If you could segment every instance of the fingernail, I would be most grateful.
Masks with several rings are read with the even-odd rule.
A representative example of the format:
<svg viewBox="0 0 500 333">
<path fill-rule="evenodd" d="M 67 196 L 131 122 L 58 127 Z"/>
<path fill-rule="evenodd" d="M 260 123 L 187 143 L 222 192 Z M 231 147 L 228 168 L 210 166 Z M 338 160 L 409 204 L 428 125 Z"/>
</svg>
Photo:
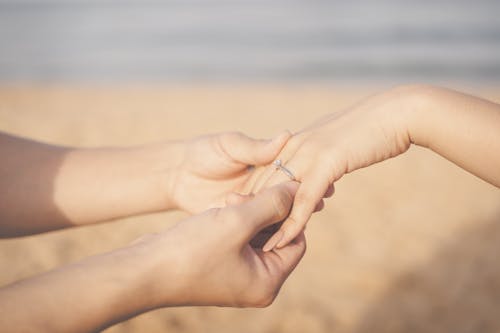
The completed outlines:
<svg viewBox="0 0 500 333">
<path fill-rule="evenodd" d="M 263 252 L 268 252 L 272 250 L 276 245 L 279 241 L 280 242 L 284 234 L 282 230 L 278 230 L 266 243 L 262 249 Z"/>
<path fill-rule="evenodd" d="M 284 232 L 282 236 L 283 237 L 281 237 L 279 242 L 277 242 L 277 244 L 275 246 L 276 249 L 280 249 L 288 244 L 290 242 L 286 239 Z"/>
</svg>

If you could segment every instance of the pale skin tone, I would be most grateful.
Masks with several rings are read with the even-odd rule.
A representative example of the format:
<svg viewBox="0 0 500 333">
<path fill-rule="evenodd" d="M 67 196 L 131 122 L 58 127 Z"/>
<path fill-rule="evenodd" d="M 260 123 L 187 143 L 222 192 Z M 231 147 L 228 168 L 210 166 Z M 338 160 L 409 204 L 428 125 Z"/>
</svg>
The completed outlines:
<svg viewBox="0 0 500 333">
<path fill-rule="evenodd" d="M 163 233 L 147 236 L 122 249 L 89 258 L 33 278 L 23 280 L 0 289 L 0 328 L 10 332 L 81 332 L 96 331 L 140 313 L 159 307 L 189 305 L 248 306 L 262 307 L 270 304 L 288 275 L 296 265 L 305 251 L 305 241 L 302 235 L 293 244 L 282 251 L 267 253 L 248 245 L 261 229 L 284 219 L 289 212 L 298 183 L 287 182 L 254 196 L 239 196 L 230 194 L 245 188 L 257 169 L 251 166 L 271 163 L 291 135 L 285 131 L 273 140 L 255 140 L 238 133 L 227 133 L 204 136 L 191 140 L 148 145 L 143 147 L 80 149 L 50 145 L 0 133 L 0 236 L 5 237 L 22 236 L 51 230 L 100 222 L 125 216 L 178 208 L 192 213 L 206 211 L 200 215 L 185 220 Z"/>
<path fill-rule="evenodd" d="M 366 99 L 348 109 L 326 116 L 294 135 L 279 154 L 279 158 L 301 183 L 290 215 L 277 232 L 268 240 L 263 249 L 267 251 L 285 246 L 302 231 L 316 206 L 326 194 L 330 195 L 333 191 L 333 184 L 344 175 L 356 170 L 399 155 L 407 151 L 412 144 L 428 148 L 471 173 L 500 188 L 500 105 L 486 100 L 447 89 L 423 85 L 399 87 Z M 259 175 L 253 190 L 257 191 L 261 188 L 282 182 L 288 178 L 284 173 L 268 168 L 266 172 Z"/>
<path fill-rule="evenodd" d="M 273 140 L 254 140 L 240 133 L 226 133 L 203 136 L 191 140 L 154 144 L 129 148 L 103 148 L 81 149 L 51 145 L 0 133 L 0 155 L 2 159 L 0 166 L 0 237 L 20 236 L 68 227 L 85 225 L 132 215 L 172 209 L 181 209 L 191 213 L 198 213 L 210 208 L 224 206 L 226 198 L 230 193 L 242 191 L 244 187 L 252 186 L 249 182 L 256 169 L 249 166 L 270 164 L 291 135 L 284 131 Z"/>
<path fill-rule="evenodd" d="M 98 222 L 130 215 L 177 208 L 194 213 L 229 204 L 227 208 L 214 208 L 182 222 L 160 234 L 146 236 L 122 249 L 93 257 L 34 278 L 25 280 L 0 289 L 0 327 L 8 331 L 84 332 L 98 330 L 135 315 L 158 307 L 186 305 L 263 306 L 270 304 L 287 276 L 297 264 L 305 251 L 305 241 L 301 231 L 313 211 L 322 208 L 322 198 L 333 194 L 333 183 L 345 174 L 403 153 L 413 144 L 427 147 L 488 182 L 500 187 L 500 108 L 498 104 L 445 89 L 425 86 L 400 87 L 367 99 L 346 110 L 327 116 L 290 138 L 290 134 L 284 133 L 271 142 L 253 140 L 236 133 L 202 137 L 194 140 L 132 148 L 76 149 L 46 145 L 6 135 L 0 135 L 0 156 L 5 157 L 0 165 L 0 236 L 9 237 Z M 287 176 L 271 167 L 249 168 L 254 165 L 266 165 L 279 157 L 295 175 L 300 184 L 288 180 Z M 261 251 L 249 245 L 262 234 L 272 235 L 273 225 L 286 220 Z"/>
<path fill-rule="evenodd" d="M 209 210 L 179 223 L 165 232 L 145 236 L 124 248 L 92 257 L 36 277 L 15 283 L 0 290 L 0 327 L 7 332 L 88 332 L 99 331 L 113 324 L 143 312 L 162 307 L 192 305 L 209 305 L 243 307 L 263 307 L 271 304 L 285 280 L 300 260 L 305 251 L 305 239 L 302 234 L 290 245 L 280 250 L 266 253 L 249 245 L 249 241 L 262 229 L 283 219 L 288 215 L 298 183 L 288 182 L 266 190 L 239 204 Z"/>
</svg>

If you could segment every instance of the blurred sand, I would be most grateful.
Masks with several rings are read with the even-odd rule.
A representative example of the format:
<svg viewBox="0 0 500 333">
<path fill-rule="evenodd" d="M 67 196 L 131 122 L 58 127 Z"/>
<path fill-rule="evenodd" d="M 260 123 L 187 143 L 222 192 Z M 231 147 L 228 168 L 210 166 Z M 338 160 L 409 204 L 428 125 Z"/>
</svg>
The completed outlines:
<svg viewBox="0 0 500 333">
<path fill-rule="evenodd" d="M 336 195 L 328 202 L 325 210 L 313 217 L 308 227 L 308 251 L 302 263 L 284 286 L 275 303 L 267 309 L 182 308 L 157 310 L 111 328 L 106 332 L 312 332 L 500 332 L 500 260 L 500 191 L 428 151 L 413 148 L 405 155 L 344 177 L 337 185 Z M 292 130 L 298 129 L 325 113 L 345 107 L 376 90 L 342 90 L 324 87 L 195 87 L 153 88 L 0 88 L 0 130 L 58 143 L 84 146 L 132 144 L 189 137 L 207 132 L 240 130 L 257 137 L 269 137 L 286 127 Z M 92 254 L 119 247 L 141 234 L 162 229 L 183 217 L 182 213 L 174 212 L 133 218 L 81 229 L 56 232 L 39 236 L 0 241 L 0 285 Z M 500 94 L 492 89 L 478 91 L 482 96 L 499 101 Z"/>
</svg>

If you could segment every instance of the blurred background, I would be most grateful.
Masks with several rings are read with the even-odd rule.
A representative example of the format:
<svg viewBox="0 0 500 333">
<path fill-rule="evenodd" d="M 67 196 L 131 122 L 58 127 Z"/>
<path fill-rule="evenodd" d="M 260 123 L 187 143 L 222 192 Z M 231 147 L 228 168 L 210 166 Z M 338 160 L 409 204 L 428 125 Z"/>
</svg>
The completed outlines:
<svg viewBox="0 0 500 333">
<path fill-rule="evenodd" d="M 360 1 L 250 0 L 183 0 L 175 1 L 127 0 L 123 1 L 37 0 L 0 0 L 0 79 L 5 82 L 138 82 L 211 82 L 215 81 L 244 82 L 307 82 L 382 81 L 389 83 L 421 80 L 439 82 L 454 80 L 461 81 L 497 82 L 500 78 L 500 2 L 495 0 Z"/>
<path fill-rule="evenodd" d="M 286 128 L 296 131 L 326 113 L 340 110 L 368 95 L 401 84 L 417 82 L 444 85 L 500 102 L 500 0 L 349 1 L 261 0 L 206 0 L 158 1 L 0 0 L 0 130 L 59 144 L 82 146 L 125 145 L 190 137 L 208 132 L 239 130 L 258 137 L 269 137 Z M 324 211 L 314 216 L 307 229 L 309 251 L 272 306 L 265 309 L 225 309 L 208 307 L 165 309 L 146 314 L 111 328 L 108 332 L 263 332 L 267 333 L 340 332 L 500 332 L 500 281 L 500 191 L 428 151 L 414 146 L 407 154 L 344 177 L 336 185 L 337 192 Z M 121 220 L 91 227 L 0 241 L 0 284 L 5 284 L 93 254 L 121 247 L 142 234 L 162 230 L 186 216 L 181 212 L 170 212 Z"/>
</svg>

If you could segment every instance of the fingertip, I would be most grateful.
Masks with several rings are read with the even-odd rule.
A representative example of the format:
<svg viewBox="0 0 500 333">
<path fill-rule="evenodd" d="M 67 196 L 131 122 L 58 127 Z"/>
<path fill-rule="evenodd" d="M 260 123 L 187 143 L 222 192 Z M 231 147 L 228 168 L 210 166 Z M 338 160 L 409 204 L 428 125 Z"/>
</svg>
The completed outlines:
<svg viewBox="0 0 500 333">
<path fill-rule="evenodd" d="M 280 240 L 280 241 L 276 243 L 275 247 L 276 249 L 280 249 L 284 247 L 294 240 L 303 230 L 305 228 L 300 228 L 300 230 L 293 230 L 292 228 L 286 227 L 284 224 L 280 230 L 280 231 L 283 230 L 283 235 Z"/>
<path fill-rule="evenodd" d="M 276 136 L 274 138 L 271 142 L 273 144 L 279 145 L 281 146 L 285 143 L 292 137 L 292 133 L 287 129 L 281 132 Z"/>
<path fill-rule="evenodd" d="M 293 239 L 288 239 L 290 238 L 285 236 L 273 247 L 277 249 L 281 249 L 287 246 Z"/>
<path fill-rule="evenodd" d="M 274 249 L 278 242 L 282 239 L 283 235 L 283 231 L 280 229 L 269 239 L 263 247 L 262 250 L 264 252 L 268 252 Z"/>
<path fill-rule="evenodd" d="M 277 156 L 281 151 L 285 145 L 292 136 L 292 132 L 285 130 L 266 143 L 265 148 L 264 155 L 262 159 L 261 164 L 266 164 L 272 162 Z"/>
</svg>

